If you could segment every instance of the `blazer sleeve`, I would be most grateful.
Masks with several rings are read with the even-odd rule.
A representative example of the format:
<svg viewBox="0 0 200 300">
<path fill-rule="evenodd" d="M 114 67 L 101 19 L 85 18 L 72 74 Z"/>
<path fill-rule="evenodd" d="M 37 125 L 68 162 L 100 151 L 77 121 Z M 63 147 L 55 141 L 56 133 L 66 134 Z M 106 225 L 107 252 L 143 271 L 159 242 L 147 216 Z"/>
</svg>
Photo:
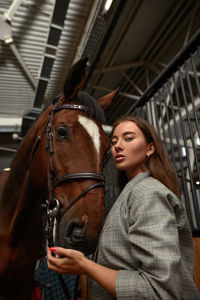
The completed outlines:
<svg viewBox="0 0 200 300">
<path fill-rule="evenodd" d="M 116 282 L 116 287 L 117 299 L 166 299 L 168 300 L 181 299 L 181 283 L 182 279 L 181 256 L 179 244 L 179 236 L 177 226 L 181 226 L 176 220 L 175 209 L 177 212 L 180 208 L 177 203 L 174 207 L 169 199 L 171 195 L 169 190 L 165 189 L 157 191 L 147 187 L 135 194 L 130 194 L 129 204 L 131 203 L 129 210 L 129 224 L 128 233 L 130 244 L 130 248 L 133 266 L 136 266 L 136 270 L 120 270 L 117 275 Z"/>
</svg>

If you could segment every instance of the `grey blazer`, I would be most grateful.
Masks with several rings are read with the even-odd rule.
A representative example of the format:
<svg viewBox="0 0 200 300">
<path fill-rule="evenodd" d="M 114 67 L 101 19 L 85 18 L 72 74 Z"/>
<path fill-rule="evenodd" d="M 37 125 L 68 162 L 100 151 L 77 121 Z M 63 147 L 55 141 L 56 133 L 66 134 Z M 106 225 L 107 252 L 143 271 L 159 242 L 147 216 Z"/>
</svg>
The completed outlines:
<svg viewBox="0 0 200 300">
<path fill-rule="evenodd" d="M 200 299 L 200 296 L 193 281 L 193 248 L 191 232 L 183 204 L 173 193 L 160 182 L 152 177 L 147 171 L 139 174 L 128 183 L 123 190 L 110 211 L 107 217 L 99 239 L 97 254 L 97 263 L 113 269 L 118 270 L 116 281 L 116 289 L 117 299 L 154 300 L 152 299 L 173 300 L 177 299 L 194 300 Z M 114 299 L 100 286 L 96 282 L 92 281 L 91 286 L 92 299 L 99 300 Z"/>
</svg>

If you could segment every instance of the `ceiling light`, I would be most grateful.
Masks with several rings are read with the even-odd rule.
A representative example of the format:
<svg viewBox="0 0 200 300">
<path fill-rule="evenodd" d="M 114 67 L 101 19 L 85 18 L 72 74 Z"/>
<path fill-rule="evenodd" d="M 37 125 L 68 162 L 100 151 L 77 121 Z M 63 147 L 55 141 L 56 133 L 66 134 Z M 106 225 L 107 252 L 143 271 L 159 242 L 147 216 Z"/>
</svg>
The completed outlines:
<svg viewBox="0 0 200 300">
<path fill-rule="evenodd" d="M 113 1 L 114 0 L 106 0 L 104 8 L 106 12 L 107 11 L 110 9 L 110 8 Z"/>
<path fill-rule="evenodd" d="M 10 171 L 12 169 L 8 168 L 4 168 L 3 171 Z"/>
</svg>

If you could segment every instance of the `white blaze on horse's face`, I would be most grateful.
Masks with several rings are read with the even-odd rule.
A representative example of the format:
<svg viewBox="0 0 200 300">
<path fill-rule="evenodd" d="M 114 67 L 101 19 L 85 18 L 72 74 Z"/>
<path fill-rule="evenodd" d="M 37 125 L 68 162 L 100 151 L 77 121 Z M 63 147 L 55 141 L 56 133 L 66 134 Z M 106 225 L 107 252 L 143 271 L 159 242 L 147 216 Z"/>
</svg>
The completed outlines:
<svg viewBox="0 0 200 300">
<path fill-rule="evenodd" d="M 95 148 L 97 152 L 98 158 L 99 160 L 100 150 L 100 134 L 99 129 L 95 122 L 88 118 L 84 116 L 80 115 L 78 116 L 78 120 L 80 123 L 85 129 L 91 138 L 94 144 Z"/>
</svg>

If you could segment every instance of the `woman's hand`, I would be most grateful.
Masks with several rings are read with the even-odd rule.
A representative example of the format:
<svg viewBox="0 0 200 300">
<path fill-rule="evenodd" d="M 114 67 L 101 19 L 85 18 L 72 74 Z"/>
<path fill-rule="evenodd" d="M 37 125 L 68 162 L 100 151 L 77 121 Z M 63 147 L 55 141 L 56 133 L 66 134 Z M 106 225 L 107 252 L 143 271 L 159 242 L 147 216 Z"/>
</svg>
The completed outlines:
<svg viewBox="0 0 200 300">
<path fill-rule="evenodd" d="M 76 250 L 66 249 L 59 247 L 55 247 L 48 250 L 47 259 L 48 268 L 58 273 L 65 274 L 84 274 L 97 282 L 109 292 L 112 296 L 116 297 L 115 285 L 117 270 L 113 270 L 106 267 L 100 265 L 86 258 L 82 252 Z M 52 251 L 56 255 L 54 256 L 52 255 Z"/>
<path fill-rule="evenodd" d="M 47 255 L 47 260 L 48 268 L 58 273 L 67 274 L 84 274 L 84 265 L 87 260 L 87 259 L 82 252 L 76 250 L 66 249 L 59 247 L 55 247 L 50 250 L 49 248 Z M 56 255 L 54 256 L 52 255 L 52 251 Z"/>
</svg>

